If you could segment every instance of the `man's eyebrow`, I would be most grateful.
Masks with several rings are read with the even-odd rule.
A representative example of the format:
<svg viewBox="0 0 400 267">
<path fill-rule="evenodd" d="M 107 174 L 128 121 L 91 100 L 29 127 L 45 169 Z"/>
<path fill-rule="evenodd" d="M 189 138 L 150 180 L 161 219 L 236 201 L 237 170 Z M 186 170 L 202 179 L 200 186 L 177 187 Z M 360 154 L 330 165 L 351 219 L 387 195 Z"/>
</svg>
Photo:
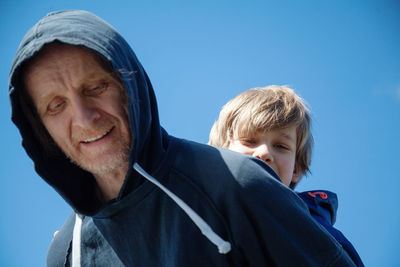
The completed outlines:
<svg viewBox="0 0 400 267">
<path fill-rule="evenodd" d="M 83 80 L 81 82 L 83 83 L 88 82 L 99 79 L 103 79 L 109 77 L 111 77 L 111 74 L 107 72 L 106 72 L 94 71 L 96 72 L 92 72 L 85 76 Z"/>
<path fill-rule="evenodd" d="M 44 93 L 37 98 L 37 102 L 35 105 L 34 101 L 35 102 L 34 100 L 33 103 L 36 107 L 37 110 L 40 114 L 42 108 L 43 109 L 47 109 L 47 106 L 48 104 L 55 95 L 54 92 L 50 92 L 48 93 Z"/>
</svg>

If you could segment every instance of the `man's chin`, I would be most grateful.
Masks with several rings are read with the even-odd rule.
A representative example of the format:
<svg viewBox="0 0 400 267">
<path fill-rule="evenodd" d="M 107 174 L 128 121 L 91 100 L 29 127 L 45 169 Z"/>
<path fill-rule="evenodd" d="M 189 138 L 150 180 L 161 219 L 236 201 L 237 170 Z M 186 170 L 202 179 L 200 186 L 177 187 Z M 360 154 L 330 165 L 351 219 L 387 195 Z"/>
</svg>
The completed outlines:
<svg viewBox="0 0 400 267">
<path fill-rule="evenodd" d="M 105 175 L 113 173 L 118 172 L 122 169 L 126 169 L 128 164 L 129 156 L 124 153 L 120 153 L 116 155 L 103 155 L 94 159 L 90 159 L 84 158 L 86 159 L 70 160 L 75 164 L 81 168 L 93 174 L 94 176 L 99 175 Z"/>
</svg>

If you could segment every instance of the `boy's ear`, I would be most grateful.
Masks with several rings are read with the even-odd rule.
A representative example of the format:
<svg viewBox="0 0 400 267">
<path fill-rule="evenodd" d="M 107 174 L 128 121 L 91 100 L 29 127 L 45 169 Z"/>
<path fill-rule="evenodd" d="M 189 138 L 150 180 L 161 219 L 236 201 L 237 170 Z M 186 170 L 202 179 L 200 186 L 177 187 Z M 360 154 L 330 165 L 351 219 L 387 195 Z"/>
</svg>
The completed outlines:
<svg viewBox="0 0 400 267">
<path fill-rule="evenodd" d="M 293 172 L 292 181 L 290 182 L 295 184 L 300 180 L 301 176 L 297 166 L 297 164 L 295 164 Z"/>
</svg>

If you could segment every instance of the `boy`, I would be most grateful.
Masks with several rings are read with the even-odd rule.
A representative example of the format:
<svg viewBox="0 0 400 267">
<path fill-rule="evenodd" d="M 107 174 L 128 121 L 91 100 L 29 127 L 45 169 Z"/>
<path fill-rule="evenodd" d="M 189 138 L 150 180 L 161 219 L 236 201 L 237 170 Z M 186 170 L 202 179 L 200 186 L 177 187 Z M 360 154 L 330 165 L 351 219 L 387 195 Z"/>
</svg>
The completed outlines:
<svg viewBox="0 0 400 267">
<path fill-rule="evenodd" d="M 302 98 L 295 94 L 293 90 L 287 87 L 273 85 L 268 87 L 251 89 L 240 94 L 228 102 L 221 111 L 218 119 L 211 128 L 209 145 L 222 147 L 258 158 L 268 164 L 278 175 L 281 179 L 282 183 L 290 188 L 294 189 L 303 176 L 309 171 L 313 145 L 313 137 L 311 133 L 311 121 L 310 112 Z M 342 233 L 333 227 L 335 220 L 337 208 L 337 195 L 327 191 L 311 191 L 297 194 L 307 205 L 313 218 L 328 230 L 344 248 L 357 266 L 363 266 L 361 259 L 351 243 L 346 239 Z"/>
</svg>

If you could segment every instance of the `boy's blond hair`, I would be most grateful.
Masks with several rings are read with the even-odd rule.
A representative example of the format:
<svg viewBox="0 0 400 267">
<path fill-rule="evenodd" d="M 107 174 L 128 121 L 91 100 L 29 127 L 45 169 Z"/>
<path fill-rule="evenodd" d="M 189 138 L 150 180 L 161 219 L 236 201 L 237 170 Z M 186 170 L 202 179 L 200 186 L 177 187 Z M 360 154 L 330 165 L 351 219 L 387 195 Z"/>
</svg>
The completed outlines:
<svg viewBox="0 0 400 267">
<path fill-rule="evenodd" d="M 311 158 L 313 145 L 313 137 L 311 133 L 311 121 L 310 112 L 304 100 L 288 87 L 282 86 L 272 85 L 267 87 L 250 89 L 240 94 L 228 102 L 222 109 L 218 119 L 214 124 L 211 130 L 209 140 L 210 145 L 228 148 L 231 141 L 245 137 L 252 136 L 257 132 L 264 132 L 279 128 L 284 128 L 294 126 L 296 127 L 297 140 L 296 147 L 296 170 L 300 177 L 310 171 Z M 291 183 L 290 188 L 294 189 L 297 183 Z"/>
</svg>

